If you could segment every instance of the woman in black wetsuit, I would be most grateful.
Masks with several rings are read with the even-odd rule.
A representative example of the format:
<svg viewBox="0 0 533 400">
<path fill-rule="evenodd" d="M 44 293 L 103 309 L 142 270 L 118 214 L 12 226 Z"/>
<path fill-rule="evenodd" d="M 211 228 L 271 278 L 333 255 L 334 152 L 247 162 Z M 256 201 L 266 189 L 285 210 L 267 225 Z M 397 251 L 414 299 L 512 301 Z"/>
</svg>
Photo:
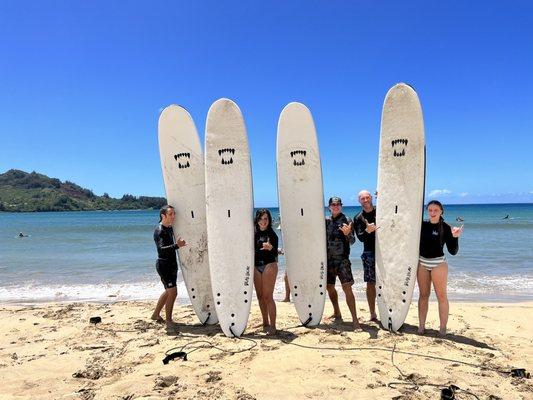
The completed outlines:
<svg viewBox="0 0 533 400">
<path fill-rule="evenodd" d="M 420 294 L 418 303 L 419 323 L 418 333 L 423 334 L 425 330 L 425 323 L 427 315 L 430 292 L 432 281 L 438 301 L 440 325 L 439 331 L 440 335 L 445 335 L 449 311 L 449 305 L 447 297 L 447 285 L 448 265 L 443 250 L 445 243 L 450 255 L 456 255 L 459 247 L 458 240 L 463 230 L 463 226 L 459 227 L 452 227 L 444 222 L 443 215 L 444 212 L 442 204 L 438 201 L 434 200 L 428 203 L 427 208 L 429 216 L 429 221 L 423 221 L 421 229 L 419 266 L 418 267 L 417 278 Z"/>
<path fill-rule="evenodd" d="M 255 248 L 254 273 L 254 284 L 263 320 L 263 328 L 269 336 L 276 334 L 276 306 L 273 297 L 273 293 L 278 271 L 277 259 L 278 253 L 278 237 L 272 227 L 272 218 L 268 209 L 261 209 L 256 212 L 254 221 L 255 231 L 255 237 L 254 244 Z"/>
<path fill-rule="evenodd" d="M 160 313 L 163 307 L 165 307 L 166 324 L 168 333 L 173 333 L 170 331 L 175 331 L 176 325 L 172 318 L 173 307 L 177 294 L 176 282 L 177 278 L 177 263 L 176 250 L 186 245 L 185 241 L 179 237 L 175 238 L 172 226 L 175 219 L 175 212 L 173 207 L 169 205 L 164 205 L 160 211 L 160 221 L 154 232 L 154 240 L 156 245 L 158 256 L 156 263 L 156 269 L 166 290 L 161 294 L 151 318 L 159 322 L 163 322 Z"/>
</svg>

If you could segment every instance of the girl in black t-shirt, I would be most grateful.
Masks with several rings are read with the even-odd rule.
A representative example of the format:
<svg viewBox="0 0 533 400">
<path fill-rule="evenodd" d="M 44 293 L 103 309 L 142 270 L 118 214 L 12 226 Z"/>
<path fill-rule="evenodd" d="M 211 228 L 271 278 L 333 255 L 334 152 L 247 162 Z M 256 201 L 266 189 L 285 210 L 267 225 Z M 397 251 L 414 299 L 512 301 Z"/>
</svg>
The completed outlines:
<svg viewBox="0 0 533 400">
<path fill-rule="evenodd" d="M 273 297 L 273 293 L 278 271 L 277 259 L 278 251 L 278 238 L 272 227 L 272 218 L 268 209 L 261 209 L 256 212 L 254 221 L 255 231 L 255 253 L 254 284 L 263 320 L 263 328 L 269 336 L 276 334 L 276 306 Z"/>
<path fill-rule="evenodd" d="M 443 250 L 445 243 L 451 256 L 457 254 L 458 248 L 458 239 L 462 233 L 463 227 L 451 227 L 444 222 L 443 215 L 444 212 L 442 204 L 438 201 L 434 200 L 428 203 L 427 208 L 429 216 L 429 221 L 423 221 L 421 229 L 419 266 L 418 267 L 417 278 L 420 294 L 418 303 L 419 323 L 418 333 L 423 334 L 425 330 L 425 323 L 427 315 L 430 292 L 432 281 L 438 301 L 440 325 L 439 331 L 440 335 L 445 335 L 449 311 L 449 305 L 447 297 L 447 285 L 448 265 Z"/>
</svg>

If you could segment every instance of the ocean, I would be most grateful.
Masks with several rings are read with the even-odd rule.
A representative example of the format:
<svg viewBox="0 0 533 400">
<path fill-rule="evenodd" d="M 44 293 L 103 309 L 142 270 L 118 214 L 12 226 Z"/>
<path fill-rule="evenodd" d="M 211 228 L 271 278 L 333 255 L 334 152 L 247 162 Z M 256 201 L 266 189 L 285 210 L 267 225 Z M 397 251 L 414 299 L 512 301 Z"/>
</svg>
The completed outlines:
<svg viewBox="0 0 533 400">
<path fill-rule="evenodd" d="M 0 303 L 32 303 L 56 301 L 105 301 L 155 299 L 164 290 L 155 271 L 156 250 L 152 237 L 158 219 L 158 211 L 142 211 L 31 213 L 0 213 Z M 493 204 L 489 205 L 446 205 L 445 218 L 450 225 L 464 224 L 464 232 L 460 240 L 460 250 L 457 256 L 448 256 L 449 268 L 448 292 L 450 300 L 473 301 L 520 301 L 533 299 L 533 204 Z M 364 299 L 363 273 L 360 258 L 362 243 L 356 242 L 351 249 L 352 268 L 355 281 L 354 290 L 358 299 Z M 284 295 L 283 277 L 285 266 L 284 256 L 280 256 L 278 280 L 274 298 L 281 299 Z M 183 304 L 189 303 L 182 277 L 179 276 L 178 301 Z M 343 212 L 352 219 L 360 207 L 344 207 Z M 271 208 L 275 227 L 279 227 L 279 209 Z M 30 236 L 22 238 L 17 236 L 20 231 Z M 277 231 L 282 246 L 281 232 Z M 465 221 L 456 222 L 458 216 Z"/>
</svg>

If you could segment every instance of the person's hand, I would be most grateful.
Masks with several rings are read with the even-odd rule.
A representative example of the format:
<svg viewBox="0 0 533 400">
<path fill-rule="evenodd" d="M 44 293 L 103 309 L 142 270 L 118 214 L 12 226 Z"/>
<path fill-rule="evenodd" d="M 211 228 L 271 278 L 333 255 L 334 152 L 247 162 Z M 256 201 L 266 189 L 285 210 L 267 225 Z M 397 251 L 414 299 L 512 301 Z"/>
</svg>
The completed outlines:
<svg viewBox="0 0 533 400">
<path fill-rule="evenodd" d="M 264 242 L 262 245 L 262 249 L 260 250 L 264 250 L 269 251 L 273 249 L 273 246 L 268 242 Z"/>
<path fill-rule="evenodd" d="M 176 243 L 178 246 L 180 248 L 186 245 L 186 242 L 180 237 L 178 237 L 176 241 Z"/>
<path fill-rule="evenodd" d="M 366 227 L 365 231 L 368 233 L 372 233 L 372 232 L 376 231 L 377 227 L 376 227 L 375 223 L 368 223 L 368 222 L 365 218 Z"/>
<path fill-rule="evenodd" d="M 464 225 L 459 226 L 461 227 L 452 227 L 451 231 L 454 238 L 459 238 L 461 235 L 462 234 Z"/>
<path fill-rule="evenodd" d="M 348 223 L 350 224 L 343 224 L 342 227 L 339 228 L 343 233 L 346 237 L 347 236 L 351 233 L 352 229 L 352 222 Z"/>
</svg>

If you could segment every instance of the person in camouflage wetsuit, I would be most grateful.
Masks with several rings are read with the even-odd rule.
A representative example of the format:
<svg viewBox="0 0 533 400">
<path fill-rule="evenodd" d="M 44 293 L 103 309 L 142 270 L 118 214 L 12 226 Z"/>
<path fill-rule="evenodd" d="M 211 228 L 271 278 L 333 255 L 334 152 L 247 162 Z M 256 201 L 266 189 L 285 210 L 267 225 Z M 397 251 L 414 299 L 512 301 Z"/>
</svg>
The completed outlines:
<svg viewBox="0 0 533 400">
<path fill-rule="evenodd" d="M 338 197 L 331 197 L 328 203 L 331 214 L 326 220 L 327 260 L 327 290 L 334 309 L 333 320 L 342 321 L 342 317 L 338 302 L 338 296 L 335 286 L 336 278 L 339 277 L 346 299 L 347 304 L 352 316 L 353 326 L 353 330 L 359 330 L 360 326 L 357 317 L 355 299 L 352 289 L 354 281 L 351 269 L 351 263 L 349 259 L 350 247 L 355 241 L 352 228 L 352 221 L 342 213 L 342 200 Z"/>
</svg>

